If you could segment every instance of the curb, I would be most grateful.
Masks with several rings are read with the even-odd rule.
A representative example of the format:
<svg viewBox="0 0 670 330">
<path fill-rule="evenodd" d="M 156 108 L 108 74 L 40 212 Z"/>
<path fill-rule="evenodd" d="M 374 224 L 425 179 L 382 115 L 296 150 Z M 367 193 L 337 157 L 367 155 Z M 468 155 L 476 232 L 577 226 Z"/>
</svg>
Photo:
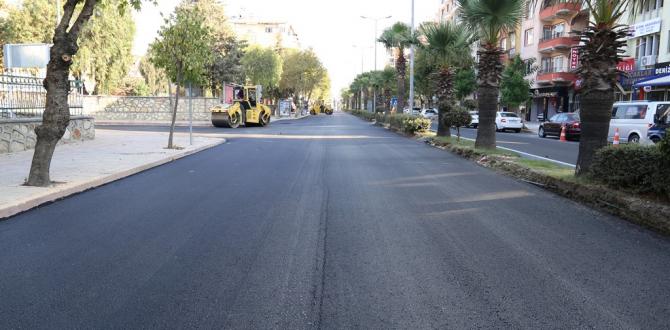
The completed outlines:
<svg viewBox="0 0 670 330">
<path fill-rule="evenodd" d="M 90 180 L 79 184 L 32 199 L 22 201 L 14 205 L 10 205 L 6 207 L 0 208 L 0 221 L 48 203 L 80 193 L 90 189 L 96 188 L 121 179 L 134 175 L 152 168 L 157 167 L 194 154 L 220 145 L 226 142 L 226 139 L 220 139 L 220 141 L 193 149 L 179 154 L 170 156 L 156 161 L 138 166 L 127 170 L 96 178 Z"/>
</svg>

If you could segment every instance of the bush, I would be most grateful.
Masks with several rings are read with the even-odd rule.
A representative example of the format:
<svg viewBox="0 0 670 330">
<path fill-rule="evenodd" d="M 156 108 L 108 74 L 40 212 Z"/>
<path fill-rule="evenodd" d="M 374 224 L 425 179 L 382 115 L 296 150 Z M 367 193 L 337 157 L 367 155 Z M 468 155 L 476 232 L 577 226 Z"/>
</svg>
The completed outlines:
<svg viewBox="0 0 670 330">
<path fill-rule="evenodd" d="M 369 121 L 375 120 L 379 123 L 384 123 L 389 124 L 391 128 L 404 132 L 408 134 L 413 134 L 426 131 L 430 128 L 431 120 L 420 117 L 403 114 L 394 114 L 386 115 L 383 113 L 374 113 L 358 110 L 351 110 L 352 114 Z"/>
<path fill-rule="evenodd" d="M 359 117 L 369 121 L 371 121 L 375 119 L 375 114 L 367 111 L 359 110 L 352 110 L 351 113 L 352 114 Z"/>
<path fill-rule="evenodd" d="M 462 101 L 462 104 L 467 110 L 472 111 L 476 110 L 478 107 L 478 101 L 473 99 L 467 99 Z"/>
<path fill-rule="evenodd" d="M 666 172 L 670 163 L 661 150 L 655 146 L 644 146 L 629 144 L 628 145 L 610 146 L 603 148 L 596 152 L 590 175 L 596 180 L 616 189 L 628 189 L 638 193 L 653 193 L 666 197 L 670 197 L 670 177 Z"/>
</svg>

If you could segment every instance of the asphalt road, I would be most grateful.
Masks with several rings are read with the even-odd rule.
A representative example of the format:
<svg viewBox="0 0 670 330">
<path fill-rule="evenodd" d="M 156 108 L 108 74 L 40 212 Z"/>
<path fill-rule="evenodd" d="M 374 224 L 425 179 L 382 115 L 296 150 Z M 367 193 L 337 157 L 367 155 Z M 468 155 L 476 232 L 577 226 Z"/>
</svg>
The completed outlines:
<svg viewBox="0 0 670 330">
<path fill-rule="evenodd" d="M 281 329 L 354 328 L 377 329 L 546 328 L 661 329 L 670 326 L 670 239 L 485 169 L 451 154 L 402 137 L 345 114 L 302 119 L 265 128 L 241 129 L 228 143 L 84 193 L 33 210 L 0 222 L 0 328 L 274 328 Z"/>
<path fill-rule="evenodd" d="M 571 140 L 563 142 L 556 137 L 540 138 L 536 133 L 516 133 L 512 131 L 496 132 L 497 144 L 498 146 L 533 155 L 574 165 L 576 164 L 578 156 L 579 142 Z M 461 128 L 461 136 L 467 138 L 476 139 L 477 130 L 472 128 Z M 433 122 L 431 129 L 437 130 L 437 123 Z M 456 130 L 452 129 L 453 134 L 456 134 Z"/>
</svg>

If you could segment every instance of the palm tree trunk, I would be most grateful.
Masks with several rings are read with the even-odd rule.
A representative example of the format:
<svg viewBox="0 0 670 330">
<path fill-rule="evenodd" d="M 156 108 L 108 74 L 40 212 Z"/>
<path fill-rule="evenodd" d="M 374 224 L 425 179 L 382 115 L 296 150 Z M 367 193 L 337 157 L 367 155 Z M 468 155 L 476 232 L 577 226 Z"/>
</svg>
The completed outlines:
<svg viewBox="0 0 670 330">
<path fill-rule="evenodd" d="M 397 82 L 398 97 L 397 108 L 397 113 L 402 114 L 403 109 L 405 108 L 406 102 L 405 97 L 406 99 L 406 86 L 405 82 L 406 66 L 406 60 L 402 49 L 399 49 L 399 53 L 396 60 Z"/>
<path fill-rule="evenodd" d="M 479 114 L 479 121 L 475 146 L 477 148 L 493 149 L 496 148 L 496 137 L 495 120 L 498 102 L 500 79 L 503 66 L 500 59 L 502 52 L 497 46 L 493 45 L 479 51 L 480 60 L 478 64 L 478 92 Z"/>
<path fill-rule="evenodd" d="M 433 79 L 436 87 L 435 92 L 438 99 L 438 125 L 437 136 L 451 137 L 451 134 L 450 130 L 451 124 L 448 119 L 447 113 L 453 110 L 454 99 L 453 86 L 453 79 L 454 73 L 452 69 L 444 67 L 434 74 Z"/>
<path fill-rule="evenodd" d="M 580 114 L 580 123 L 582 127 L 579 146 L 579 154 L 576 169 L 576 175 L 588 174 L 592 165 L 594 155 L 597 150 L 607 145 L 608 143 L 607 139 L 609 131 L 609 126 L 614 98 L 613 90 L 603 91 L 594 90 L 587 93 L 583 94 L 581 100 L 583 109 Z"/>
</svg>

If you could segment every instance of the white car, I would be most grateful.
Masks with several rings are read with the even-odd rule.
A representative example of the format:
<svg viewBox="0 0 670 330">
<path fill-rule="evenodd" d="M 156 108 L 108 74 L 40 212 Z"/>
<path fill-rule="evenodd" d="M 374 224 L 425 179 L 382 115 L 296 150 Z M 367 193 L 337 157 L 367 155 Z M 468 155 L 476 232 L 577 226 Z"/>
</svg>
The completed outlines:
<svg viewBox="0 0 670 330">
<path fill-rule="evenodd" d="M 428 108 L 430 109 L 422 109 L 421 111 L 421 115 L 423 118 L 432 119 L 437 118 L 438 114 L 438 110 L 436 109 L 432 109 Z"/>
<path fill-rule="evenodd" d="M 513 130 L 518 133 L 522 131 L 523 125 L 521 118 L 515 113 L 511 112 L 497 112 L 495 122 L 496 131 L 503 131 L 509 129 Z"/>
<path fill-rule="evenodd" d="M 477 128 L 478 126 L 479 120 L 478 111 L 470 111 L 469 113 L 471 116 L 471 121 L 468 127 Z"/>
<path fill-rule="evenodd" d="M 612 116 L 609 127 L 608 141 L 612 142 L 615 134 L 615 130 L 618 129 L 620 137 L 622 143 L 633 143 L 650 144 L 651 142 L 648 138 L 648 131 L 660 117 L 670 109 L 670 102 L 663 102 L 643 101 L 618 102 L 613 105 Z"/>
<path fill-rule="evenodd" d="M 419 116 L 421 113 L 421 108 L 419 107 L 414 107 L 411 112 L 410 112 L 409 108 L 405 108 L 403 111 L 404 114 L 408 114 L 416 116 Z"/>
</svg>

